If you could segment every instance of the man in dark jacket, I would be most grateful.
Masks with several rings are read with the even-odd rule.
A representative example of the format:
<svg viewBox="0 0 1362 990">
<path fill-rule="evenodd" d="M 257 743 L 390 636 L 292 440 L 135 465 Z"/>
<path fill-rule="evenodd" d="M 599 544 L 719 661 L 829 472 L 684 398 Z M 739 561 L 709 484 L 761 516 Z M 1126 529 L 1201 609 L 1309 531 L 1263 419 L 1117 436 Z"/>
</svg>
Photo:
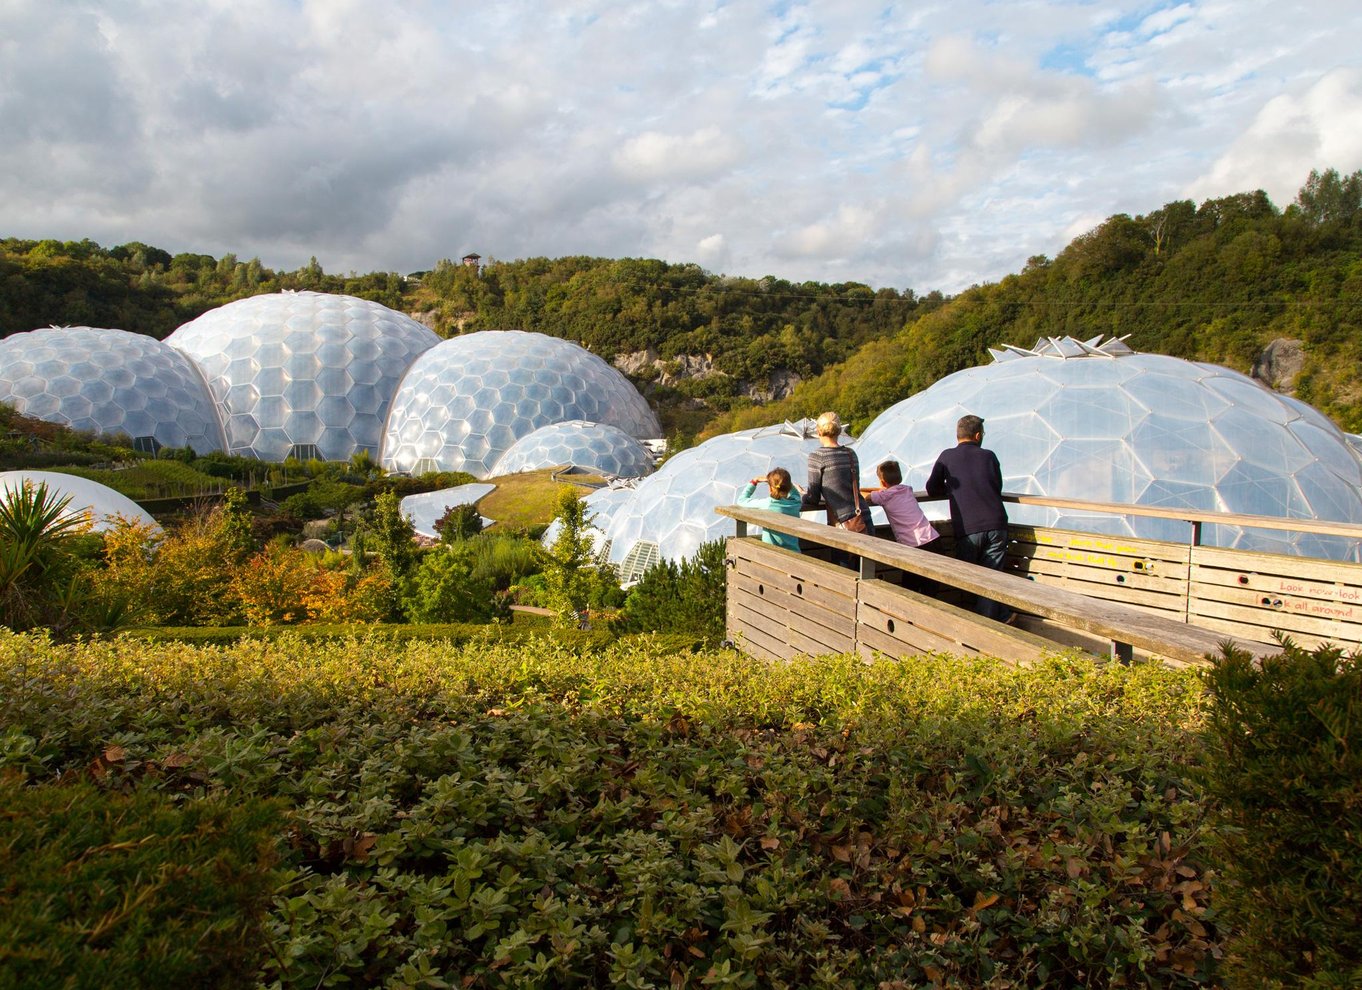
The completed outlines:
<svg viewBox="0 0 1362 990">
<path fill-rule="evenodd" d="M 955 552 L 959 559 L 995 569 L 1002 569 L 1008 539 L 1006 510 L 1002 498 L 1002 476 L 999 461 L 993 452 L 982 447 L 984 420 L 977 416 L 967 415 L 957 420 L 957 446 L 943 451 L 939 456 L 926 483 L 926 492 L 932 496 L 948 496 L 955 539 Z M 1013 613 L 1010 607 L 978 595 L 975 606 L 976 612 L 1001 622 L 1010 622 Z"/>
</svg>

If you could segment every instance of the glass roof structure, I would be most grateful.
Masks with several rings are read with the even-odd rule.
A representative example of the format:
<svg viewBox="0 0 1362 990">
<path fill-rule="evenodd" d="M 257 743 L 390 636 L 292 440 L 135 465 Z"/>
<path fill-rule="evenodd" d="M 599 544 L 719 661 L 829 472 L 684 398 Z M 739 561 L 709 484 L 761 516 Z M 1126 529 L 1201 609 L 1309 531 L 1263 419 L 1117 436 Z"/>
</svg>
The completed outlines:
<svg viewBox="0 0 1362 990">
<path fill-rule="evenodd" d="M 1007 491 L 1096 501 L 1362 523 L 1362 462 L 1341 432 L 1318 411 L 1227 368 L 1132 350 L 1120 340 L 1093 340 L 1043 339 L 1032 349 L 1010 347 L 992 352 L 995 362 L 951 375 L 883 412 L 856 443 L 865 484 L 873 483 L 875 465 L 890 456 L 900 461 L 906 482 L 921 489 L 940 450 L 955 444 L 955 420 L 968 412 L 985 418 L 985 443 L 1000 459 Z M 1017 522 L 1176 541 L 1188 539 L 1190 527 L 1181 521 L 1089 515 L 1060 510 L 1010 507 L 1009 514 Z M 1354 541 L 1316 535 L 1210 526 L 1203 531 L 1203 542 L 1212 545 L 1340 559 L 1356 558 Z M 944 516 L 944 507 L 927 504 L 928 514 Z"/>
<path fill-rule="evenodd" d="M 811 420 L 717 436 L 666 461 L 657 472 L 639 482 L 631 499 L 614 511 L 604 532 L 610 541 L 609 560 L 622 566 L 638 544 L 654 544 L 663 559 L 680 560 L 693 556 L 703 543 L 736 534 L 736 522 L 715 513 L 716 506 L 734 504 L 749 480 L 783 466 L 800 485 L 807 474 L 807 454 L 818 445 Z"/>
<path fill-rule="evenodd" d="M 474 503 L 495 490 L 495 486 L 487 484 L 467 484 L 432 492 L 420 493 L 402 498 L 399 503 L 399 512 L 410 521 L 416 534 L 437 541 L 440 537 L 435 525 L 444 515 L 446 510 L 452 507 Z M 495 521 L 481 516 L 484 529 Z"/>
<path fill-rule="evenodd" d="M 0 501 L 7 501 L 29 484 L 36 486 L 43 484 L 59 499 L 70 496 L 70 501 L 62 517 L 88 516 L 94 531 L 105 531 L 113 528 L 119 517 L 134 522 L 145 524 L 159 531 L 160 527 L 148 513 L 125 495 L 100 483 L 80 477 L 59 472 L 16 470 L 0 472 Z"/>
<path fill-rule="evenodd" d="M 571 466 L 588 469 L 614 477 L 637 478 L 650 473 L 653 468 L 653 457 L 647 448 L 638 440 L 614 426 L 586 422 L 581 420 L 571 420 L 542 427 L 520 438 L 497 462 L 492 473 L 494 477 L 558 466 Z"/>
<path fill-rule="evenodd" d="M 463 470 L 483 479 L 492 475 L 499 460 L 522 438 L 544 426 L 575 420 L 612 426 L 638 439 L 660 436 L 660 425 L 646 402 L 624 375 L 600 358 L 572 342 L 525 331 L 483 331 L 448 339 L 420 355 L 412 364 L 394 396 L 384 435 L 381 459 L 384 468 L 415 473 Z"/>
<path fill-rule="evenodd" d="M 162 447 L 191 448 L 200 454 L 223 450 L 223 437 L 215 406 L 200 371 L 188 357 L 155 338 L 122 330 L 83 327 L 47 328 L 15 334 L 0 340 L 0 400 L 27 416 L 102 435 L 126 434 L 139 449 L 152 450 Z"/>
<path fill-rule="evenodd" d="M 404 373 L 417 357 L 440 342 L 437 335 L 411 318 L 374 302 L 343 295 L 303 291 L 262 295 L 239 300 L 208 312 L 174 331 L 165 341 L 194 360 L 202 370 L 220 413 L 228 452 L 277 463 L 291 456 L 345 461 L 361 449 L 377 456 L 391 400 Z"/>
</svg>

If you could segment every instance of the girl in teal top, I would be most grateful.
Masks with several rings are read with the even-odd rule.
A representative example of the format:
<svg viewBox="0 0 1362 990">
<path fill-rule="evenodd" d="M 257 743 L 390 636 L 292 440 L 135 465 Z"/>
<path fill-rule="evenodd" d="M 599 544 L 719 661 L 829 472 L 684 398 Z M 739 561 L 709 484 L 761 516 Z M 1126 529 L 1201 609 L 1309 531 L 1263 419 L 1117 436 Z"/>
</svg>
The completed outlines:
<svg viewBox="0 0 1362 990">
<path fill-rule="evenodd" d="M 794 491 L 790 474 L 785 468 L 775 468 L 764 478 L 753 478 L 746 486 L 737 503 L 746 507 L 772 511 L 799 518 L 801 510 L 801 496 Z M 801 550 L 798 538 L 774 531 L 762 526 L 762 541 L 797 552 Z M 769 487 L 769 498 L 753 498 L 756 486 L 764 481 Z"/>
</svg>

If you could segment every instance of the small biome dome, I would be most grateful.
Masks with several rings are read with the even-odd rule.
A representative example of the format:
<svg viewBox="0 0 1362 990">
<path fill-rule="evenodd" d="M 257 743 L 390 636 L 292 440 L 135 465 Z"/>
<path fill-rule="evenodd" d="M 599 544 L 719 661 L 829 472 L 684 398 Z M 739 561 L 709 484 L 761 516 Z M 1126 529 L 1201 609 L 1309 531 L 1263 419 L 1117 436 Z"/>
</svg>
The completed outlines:
<svg viewBox="0 0 1362 990">
<path fill-rule="evenodd" d="M 1136 353 L 1119 341 L 1041 340 L 1032 350 L 1010 347 L 993 352 L 995 362 L 953 374 L 880 414 L 857 443 L 864 478 L 870 478 L 878 461 L 892 457 L 900 461 L 906 482 L 921 489 L 940 450 L 955 444 L 955 420 L 967 413 L 985 418 L 985 445 L 999 455 L 1007 491 L 1093 501 L 1362 523 L 1362 464 L 1342 433 L 1319 412 L 1229 369 L 1155 354 Z M 1186 522 L 1012 506 L 1008 514 L 1017 522 L 1184 542 L 1191 536 Z M 1312 534 L 1207 525 L 1201 539 L 1211 545 L 1341 559 L 1356 556 L 1354 541 Z"/>
<path fill-rule="evenodd" d="M 50 494 L 58 499 L 71 498 L 62 517 L 86 516 L 95 532 L 105 531 L 114 527 L 119 518 L 161 529 L 150 514 L 122 493 L 92 480 L 59 472 L 15 470 L 0 472 L 0 500 L 7 501 L 27 485 L 36 486 L 45 484 Z"/>
<path fill-rule="evenodd" d="M 347 460 L 360 449 L 378 455 L 384 424 L 394 391 L 412 361 L 440 340 L 435 333 L 410 318 L 377 303 L 349 296 L 304 291 L 262 295 L 239 300 L 208 312 L 175 330 L 165 341 L 197 362 L 219 407 L 229 453 L 278 463 L 292 456 L 300 459 Z"/>
<path fill-rule="evenodd" d="M 613 482 L 584 496 L 587 523 L 586 532 L 592 543 L 593 552 L 600 556 L 609 553 L 609 541 L 605 532 L 614 513 L 622 506 L 627 504 L 634 494 L 636 483 L 632 478 Z M 561 519 L 555 518 L 546 529 L 541 539 L 541 545 L 546 549 L 551 549 L 562 527 Z"/>
<path fill-rule="evenodd" d="M 137 449 L 152 452 L 162 447 L 191 448 L 201 455 L 223 449 L 223 438 L 216 407 L 199 370 L 183 353 L 151 337 L 122 330 L 80 327 L 38 329 L 0 339 L 0 399 L 23 415 L 102 435 L 125 434 Z"/>
<path fill-rule="evenodd" d="M 577 420 L 571 420 L 542 427 L 520 438 L 497 462 L 492 472 L 495 477 L 559 466 L 573 466 L 616 477 L 635 478 L 648 474 L 653 468 L 653 456 L 640 441 L 614 426 Z"/>
<path fill-rule="evenodd" d="M 661 431 L 656 418 L 641 395 L 618 370 L 576 344 L 542 334 L 519 331 L 484 331 L 448 339 L 421 355 L 410 368 L 395 395 L 384 435 L 382 462 L 385 468 L 416 473 L 463 470 L 483 479 L 492 475 L 495 465 L 519 439 L 544 426 L 576 419 L 613 426 L 636 438 L 656 437 Z"/>
<path fill-rule="evenodd" d="M 680 560 L 694 556 L 701 544 L 736 534 L 736 522 L 715 512 L 717 506 L 734 504 L 750 479 L 763 476 L 776 467 L 785 467 L 798 483 L 806 476 L 808 453 L 819 445 L 810 420 L 749 430 L 716 437 L 670 458 L 655 473 L 639 483 L 631 500 L 614 512 L 605 533 L 610 540 L 610 560 L 620 566 L 623 581 L 634 580 L 655 559 Z"/>
</svg>

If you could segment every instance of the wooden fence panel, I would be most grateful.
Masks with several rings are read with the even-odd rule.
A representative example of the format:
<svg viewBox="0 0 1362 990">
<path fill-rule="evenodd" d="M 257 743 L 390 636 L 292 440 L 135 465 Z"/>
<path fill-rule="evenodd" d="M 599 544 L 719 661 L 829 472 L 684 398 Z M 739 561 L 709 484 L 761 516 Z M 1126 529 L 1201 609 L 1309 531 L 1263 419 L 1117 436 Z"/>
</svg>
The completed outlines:
<svg viewBox="0 0 1362 990">
<path fill-rule="evenodd" d="M 1362 564 L 1307 559 L 1291 556 L 1196 546 L 1192 548 L 1189 605 L 1191 621 L 1206 628 L 1268 640 L 1272 631 L 1281 631 L 1306 648 L 1329 642 L 1351 650 L 1362 646 Z"/>
<path fill-rule="evenodd" d="M 864 655 L 874 651 L 900 656 L 932 651 L 969 655 L 988 655 L 1015 662 L 1029 662 L 1055 650 L 1054 645 L 1034 635 L 984 618 L 974 613 L 880 581 L 860 582 L 856 632 L 858 646 Z"/>
<path fill-rule="evenodd" d="M 788 659 L 801 654 L 813 655 L 852 652 L 855 648 L 856 574 L 849 570 L 749 538 L 733 538 L 727 543 L 727 557 L 732 561 L 727 580 L 729 635 L 758 657 Z"/>
<path fill-rule="evenodd" d="M 1092 598 L 1121 603 L 1185 622 L 1190 550 L 1188 546 L 1132 538 L 1036 527 L 1012 526 L 1008 568 L 1040 583 L 1080 593 Z"/>
</svg>

